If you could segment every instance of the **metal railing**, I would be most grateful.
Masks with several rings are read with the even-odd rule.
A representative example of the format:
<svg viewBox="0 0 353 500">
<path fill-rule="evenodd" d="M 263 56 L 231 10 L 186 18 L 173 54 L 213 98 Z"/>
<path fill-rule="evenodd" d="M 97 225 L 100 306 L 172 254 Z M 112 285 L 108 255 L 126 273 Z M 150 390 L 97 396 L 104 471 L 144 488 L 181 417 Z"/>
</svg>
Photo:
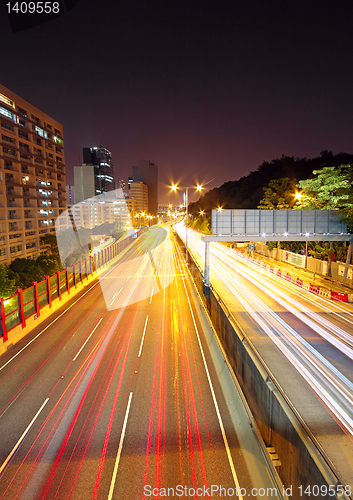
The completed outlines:
<svg viewBox="0 0 353 500">
<path fill-rule="evenodd" d="M 53 301 L 57 299 L 61 300 L 64 293 L 70 294 L 70 290 L 86 279 L 96 271 L 109 263 L 114 259 L 129 245 L 134 241 L 132 236 L 114 243 L 98 252 L 66 268 L 62 271 L 57 271 L 54 276 L 46 276 L 45 280 L 38 283 L 33 281 L 33 286 L 26 289 L 17 289 L 16 294 L 8 298 L 0 297 L 0 309 L 1 317 L 0 322 L 1 328 L 0 335 L 5 343 L 8 339 L 8 332 L 21 324 L 23 329 L 26 325 L 26 320 L 32 316 L 39 317 L 42 308 L 48 305 L 51 309 Z M 143 228 L 137 234 L 139 237 L 147 228 Z"/>
</svg>

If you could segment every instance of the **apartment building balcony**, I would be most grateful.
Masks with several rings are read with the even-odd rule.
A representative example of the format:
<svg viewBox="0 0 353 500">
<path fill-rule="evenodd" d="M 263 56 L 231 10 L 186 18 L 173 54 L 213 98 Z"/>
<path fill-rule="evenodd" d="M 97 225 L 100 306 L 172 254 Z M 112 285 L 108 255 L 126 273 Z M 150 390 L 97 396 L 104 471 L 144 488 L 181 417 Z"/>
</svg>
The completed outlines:
<svg viewBox="0 0 353 500">
<path fill-rule="evenodd" d="M 18 171 L 18 167 L 13 165 L 13 163 L 8 161 L 5 161 L 5 165 L 4 166 L 5 170 L 13 171 L 17 172 Z"/>
<path fill-rule="evenodd" d="M 10 158 L 17 158 L 17 151 L 4 147 L 3 148 L 3 153 L 5 157 Z"/>
<path fill-rule="evenodd" d="M 16 207 L 21 208 L 21 205 L 19 201 L 13 198 L 8 198 L 7 201 L 7 207 Z"/>
<path fill-rule="evenodd" d="M 8 219 L 18 219 L 22 218 L 19 214 L 14 211 L 9 211 L 8 214 Z"/>
</svg>

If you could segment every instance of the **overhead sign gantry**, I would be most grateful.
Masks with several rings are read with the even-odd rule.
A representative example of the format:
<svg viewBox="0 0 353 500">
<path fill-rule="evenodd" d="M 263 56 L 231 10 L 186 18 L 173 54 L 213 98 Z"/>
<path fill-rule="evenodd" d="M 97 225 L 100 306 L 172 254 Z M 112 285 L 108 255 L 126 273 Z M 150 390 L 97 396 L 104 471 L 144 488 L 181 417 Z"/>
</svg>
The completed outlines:
<svg viewBox="0 0 353 500">
<path fill-rule="evenodd" d="M 202 238 L 205 243 L 205 267 L 204 274 L 205 284 L 209 287 L 209 242 L 240 242 L 295 241 L 347 241 L 351 242 L 348 253 L 345 274 L 348 270 L 352 249 L 353 234 L 348 234 L 346 223 L 341 220 L 338 211 L 332 210 L 278 210 L 233 209 L 229 210 L 212 210 L 212 235 L 207 235 Z"/>
</svg>

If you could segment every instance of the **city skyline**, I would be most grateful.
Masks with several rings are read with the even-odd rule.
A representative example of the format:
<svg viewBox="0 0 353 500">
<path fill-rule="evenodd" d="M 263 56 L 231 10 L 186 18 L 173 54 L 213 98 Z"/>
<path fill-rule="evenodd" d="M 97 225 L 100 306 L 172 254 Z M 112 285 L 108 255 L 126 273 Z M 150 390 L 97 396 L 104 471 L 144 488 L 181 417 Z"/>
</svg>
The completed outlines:
<svg viewBox="0 0 353 500">
<path fill-rule="evenodd" d="M 127 6 L 104 3 L 98 8 L 82 0 L 72 10 L 56 20 L 22 32 L 12 33 L 4 5 L 0 5 L 0 23 L 1 39 L 8 62 L 1 76 L 2 84 L 49 114 L 63 124 L 66 144 L 67 181 L 73 182 L 73 166 L 82 162 L 82 148 L 101 142 L 111 151 L 115 164 L 115 177 L 127 179 L 134 164 L 140 159 L 151 159 L 160 166 L 159 193 L 162 204 L 170 199 L 168 186 L 173 182 L 183 185 L 202 184 L 217 176 L 208 188 L 216 187 L 229 180 L 235 180 L 255 169 L 263 162 L 285 155 L 297 157 L 316 157 L 324 150 L 351 152 L 353 127 L 351 118 L 352 100 L 350 88 L 352 49 L 350 38 L 353 7 L 342 1 L 286 4 L 277 0 L 266 2 L 253 1 L 236 3 L 226 0 L 217 7 L 210 3 L 182 2 L 175 5 L 142 5 L 133 1 Z M 33 57 L 22 57 L 24 45 Z M 98 25 L 104 26 L 104 36 L 94 28 Z M 190 192 L 191 202 L 198 198 Z M 34 57 L 39 46 L 40 56 Z"/>
</svg>

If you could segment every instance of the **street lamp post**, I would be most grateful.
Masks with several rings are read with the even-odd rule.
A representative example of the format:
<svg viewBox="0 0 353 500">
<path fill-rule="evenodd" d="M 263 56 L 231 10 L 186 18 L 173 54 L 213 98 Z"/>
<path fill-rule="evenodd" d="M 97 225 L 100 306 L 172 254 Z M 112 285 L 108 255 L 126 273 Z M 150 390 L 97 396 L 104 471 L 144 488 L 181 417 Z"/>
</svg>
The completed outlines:
<svg viewBox="0 0 353 500">
<path fill-rule="evenodd" d="M 186 206 L 186 235 L 185 239 L 186 249 L 186 262 L 188 262 L 188 191 L 189 187 L 186 187 L 186 194 L 185 198 Z"/>
<path fill-rule="evenodd" d="M 188 220 L 188 191 L 190 187 L 188 186 L 189 187 L 184 187 L 182 188 L 186 190 L 185 191 L 186 219 L 185 217 L 186 223 L 185 225 L 186 229 L 185 239 L 186 257 L 186 262 L 188 262 L 188 224 L 187 226 Z M 174 183 L 171 187 L 172 190 L 175 191 L 179 188 Z M 197 191 L 201 192 L 203 186 L 199 185 L 196 188 Z"/>
</svg>

